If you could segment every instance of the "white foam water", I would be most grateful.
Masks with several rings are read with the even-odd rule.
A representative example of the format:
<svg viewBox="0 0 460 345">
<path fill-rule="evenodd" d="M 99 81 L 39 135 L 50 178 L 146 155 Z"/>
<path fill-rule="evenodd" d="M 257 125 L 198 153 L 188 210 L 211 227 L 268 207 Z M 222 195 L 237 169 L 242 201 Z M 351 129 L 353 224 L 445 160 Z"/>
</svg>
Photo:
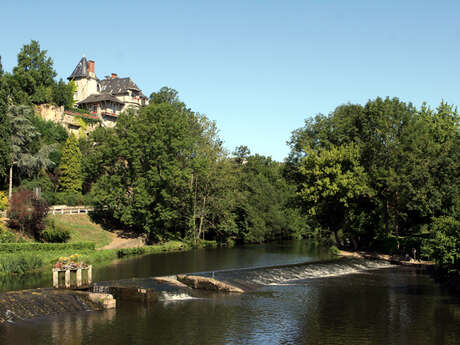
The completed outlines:
<svg viewBox="0 0 460 345">
<path fill-rule="evenodd" d="M 344 275 L 377 269 L 395 267 L 389 263 L 382 261 L 368 261 L 361 260 L 357 261 L 353 261 L 332 263 L 299 265 L 288 267 L 272 268 L 264 270 L 257 270 L 249 273 L 246 279 L 250 282 L 261 285 L 285 285 L 286 283 L 309 279 L 331 277 Z"/>
<path fill-rule="evenodd" d="M 171 293 L 163 291 L 160 295 L 160 301 L 168 302 L 179 301 L 190 300 L 197 299 L 199 298 L 193 297 L 191 296 L 186 293 L 183 292 L 179 293 Z"/>
</svg>

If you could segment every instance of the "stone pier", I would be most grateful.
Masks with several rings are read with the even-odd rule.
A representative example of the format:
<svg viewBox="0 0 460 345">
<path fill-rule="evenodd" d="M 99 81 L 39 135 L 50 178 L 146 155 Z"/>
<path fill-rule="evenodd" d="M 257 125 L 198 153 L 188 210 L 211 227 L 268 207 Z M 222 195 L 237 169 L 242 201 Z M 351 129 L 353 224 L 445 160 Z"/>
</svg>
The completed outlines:
<svg viewBox="0 0 460 345">
<path fill-rule="evenodd" d="M 53 288 L 59 288 L 59 274 L 64 272 L 65 276 L 65 288 L 71 288 L 71 273 L 75 271 L 76 281 L 76 287 L 78 288 L 83 286 L 83 276 L 82 272 L 87 270 L 87 280 L 85 285 L 91 285 L 92 281 L 92 267 L 90 264 L 88 267 L 82 268 L 70 268 L 66 269 L 56 268 L 53 269 Z"/>
</svg>

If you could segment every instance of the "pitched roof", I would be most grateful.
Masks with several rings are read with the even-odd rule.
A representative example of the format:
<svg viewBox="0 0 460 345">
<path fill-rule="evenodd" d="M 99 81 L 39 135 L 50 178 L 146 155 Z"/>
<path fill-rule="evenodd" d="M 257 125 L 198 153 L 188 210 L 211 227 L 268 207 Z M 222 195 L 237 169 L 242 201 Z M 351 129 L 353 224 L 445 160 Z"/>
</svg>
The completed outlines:
<svg viewBox="0 0 460 345">
<path fill-rule="evenodd" d="M 115 78 L 102 80 L 100 83 L 101 87 L 101 92 L 103 92 L 113 94 L 118 94 L 125 93 L 128 91 L 126 90 L 131 90 L 140 91 L 140 90 L 136 84 L 131 80 L 132 79 L 128 77 L 126 78 Z"/>
<path fill-rule="evenodd" d="M 87 77 L 89 76 L 88 69 L 88 63 L 86 57 L 83 56 L 79 63 L 77 65 L 72 73 L 67 79 L 70 80 L 77 78 L 83 77 Z"/>
<path fill-rule="evenodd" d="M 79 102 L 78 103 L 78 104 L 95 103 L 102 101 L 111 101 L 115 103 L 123 104 L 125 103 L 121 101 L 114 96 L 110 94 L 106 93 L 103 93 L 99 94 L 92 94 L 85 99 Z"/>
</svg>

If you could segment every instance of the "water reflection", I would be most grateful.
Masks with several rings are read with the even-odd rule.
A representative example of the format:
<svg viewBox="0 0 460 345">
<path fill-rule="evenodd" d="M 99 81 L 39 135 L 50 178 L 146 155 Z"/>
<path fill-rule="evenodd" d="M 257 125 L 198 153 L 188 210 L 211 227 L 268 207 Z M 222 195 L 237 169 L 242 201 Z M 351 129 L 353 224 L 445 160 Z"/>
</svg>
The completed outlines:
<svg viewBox="0 0 460 345">
<path fill-rule="evenodd" d="M 0 327 L 0 343 L 20 345 L 39 344 L 83 344 L 87 345 L 104 344 L 204 344 L 408 344 L 426 345 L 431 344 L 460 344 L 460 300 L 458 296 L 449 295 L 428 276 L 401 267 L 376 270 L 367 270 L 335 277 L 322 278 L 313 274 L 299 275 L 299 270 L 288 267 L 287 271 L 301 279 L 275 285 L 262 286 L 251 292 L 241 295 L 202 294 L 196 299 L 167 301 L 146 305 L 130 302 L 120 303 L 117 310 L 102 312 L 87 312 L 19 323 Z M 254 248 L 250 250 L 223 250 L 195 252 L 128 262 L 122 260 L 118 266 L 143 265 L 134 269 L 140 274 L 159 275 L 184 267 L 184 271 L 202 271 L 228 267 L 255 266 L 293 263 L 317 259 L 320 255 L 308 254 L 306 247 L 293 245 L 293 253 L 283 245 L 278 247 Z M 324 267 L 322 263 L 317 268 L 329 273 L 340 268 L 334 266 Z M 272 277 L 279 271 L 267 270 Z M 106 275 L 112 277 L 121 275 L 117 272 Z M 304 265 L 310 270 L 315 264 Z M 231 257 L 232 251 L 239 258 Z"/>
</svg>

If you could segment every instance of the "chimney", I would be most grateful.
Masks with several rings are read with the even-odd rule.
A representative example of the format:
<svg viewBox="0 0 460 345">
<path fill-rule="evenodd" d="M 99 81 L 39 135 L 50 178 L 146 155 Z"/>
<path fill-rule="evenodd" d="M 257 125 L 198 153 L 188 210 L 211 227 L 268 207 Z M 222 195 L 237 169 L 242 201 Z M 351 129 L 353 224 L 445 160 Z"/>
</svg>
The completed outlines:
<svg viewBox="0 0 460 345">
<path fill-rule="evenodd" d="M 95 72 L 95 62 L 93 60 L 89 60 L 88 63 L 88 72 L 96 73 Z"/>
<path fill-rule="evenodd" d="M 112 79 L 114 79 L 118 77 L 116 73 L 112 73 L 111 76 Z"/>
</svg>

